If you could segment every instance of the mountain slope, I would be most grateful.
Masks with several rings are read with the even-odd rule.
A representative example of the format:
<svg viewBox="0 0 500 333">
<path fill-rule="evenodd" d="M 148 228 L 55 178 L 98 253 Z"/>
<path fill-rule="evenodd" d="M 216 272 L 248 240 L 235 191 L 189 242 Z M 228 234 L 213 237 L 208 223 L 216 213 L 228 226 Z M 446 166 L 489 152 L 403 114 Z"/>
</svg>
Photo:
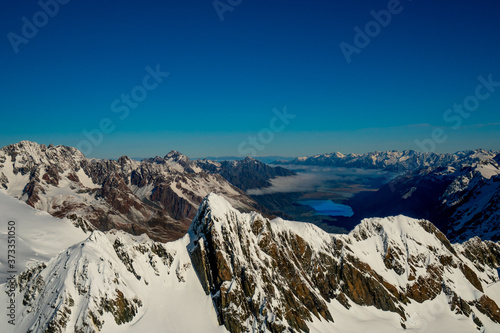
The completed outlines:
<svg viewBox="0 0 500 333">
<path fill-rule="evenodd" d="M 52 217 L 46 212 L 37 211 L 26 204 L 7 195 L 4 191 L 0 191 L 0 239 L 5 239 L 8 220 L 16 221 L 16 273 L 15 284 L 6 283 L 2 276 L 0 301 L 9 305 L 11 291 L 15 299 L 16 311 L 15 325 L 8 324 L 5 314 L 0 320 L 0 332 L 114 332 L 161 331 L 168 327 L 171 332 L 224 332 L 217 322 L 210 298 L 205 295 L 191 264 L 186 247 L 189 243 L 188 235 L 179 240 L 165 244 L 153 241 L 145 235 L 133 236 L 122 231 L 112 230 L 106 233 L 98 231 L 84 232 L 81 225 L 73 225 L 74 221 Z M 2 253 L 0 264 L 2 274 L 7 271 Z"/>
<path fill-rule="evenodd" d="M 441 232 L 428 221 L 411 219 L 403 216 L 380 219 L 366 219 L 348 235 L 331 235 L 310 224 L 277 219 L 270 221 L 256 213 L 241 213 L 220 196 L 211 193 L 203 201 L 186 236 L 174 242 L 164 244 L 150 240 L 147 236 L 132 236 L 120 231 L 101 232 L 96 230 L 85 240 L 70 247 L 49 261 L 33 264 L 17 278 L 16 294 L 18 319 L 15 331 L 96 332 L 124 332 L 141 330 L 176 332 L 262 331 L 355 332 L 365 331 L 402 332 L 404 327 L 418 331 L 456 330 L 462 332 L 496 332 L 500 326 L 500 286 L 487 286 L 496 279 L 496 268 L 500 261 L 500 245 L 475 238 L 465 243 L 452 245 Z M 12 327 L 2 323 L 1 330 L 8 332 Z M 0 302 L 7 302 L 5 293 L 0 293 Z"/>
<path fill-rule="evenodd" d="M 90 332 L 107 331 L 134 332 L 138 330 L 157 331 L 167 328 L 172 332 L 221 332 L 214 314 L 210 299 L 206 297 L 191 266 L 186 250 L 186 238 L 165 245 L 151 241 L 146 237 L 134 237 L 120 231 L 106 234 L 96 230 L 88 239 L 69 248 L 47 263 L 42 263 L 29 269 L 18 276 L 17 317 L 15 332 Z"/>
<path fill-rule="evenodd" d="M 0 238 L 0 243 L 5 250 L 0 252 L 0 283 L 4 283 L 10 270 L 8 263 L 7 250 L 7 244 L 11 244 L 8 239 L 8 222 L 13 220 L 15 231 L 15 270 L 19 272 L 23 271 L 32 263 L 39 261 L 47 261 L 68 247 L 87 238 L 90 234 L 91 226 L 87 225 L 82 221 L 74 221 L 67 219 L 61 219 L 55 218 L 44 212 L 35 210 L 24 203 L 9 196 L 4 190 L 0 190 L 0 219 L 1 223 Z"/>
<path fill-rule="evenodd" d="M 263 188 L 271 186 L 270 180 L 277 177 L 283 177 L 296 175 L 296 173 L 290 170 L 280 167 L 272 167 L 254 158 L 248 157 L 242 160 L 216 162 L 208 160 L 197 160 L 195 165 L 210 173 L 215 173 L 219 174 L 235 186 L 245 191 L 249 189 L 259 188 Z"/>
</svg>

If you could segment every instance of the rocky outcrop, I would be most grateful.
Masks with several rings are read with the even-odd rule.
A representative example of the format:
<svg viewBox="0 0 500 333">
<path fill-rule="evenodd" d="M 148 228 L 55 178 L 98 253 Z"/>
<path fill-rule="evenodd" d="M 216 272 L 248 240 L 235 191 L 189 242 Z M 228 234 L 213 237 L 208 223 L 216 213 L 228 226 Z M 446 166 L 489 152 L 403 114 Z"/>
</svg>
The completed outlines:
<svg viewBox="0 0 500 333">
<path fill-rule="evenodd" d="M 340 236 L 329 235 L 308 224 L 297 226 L 278 219 L 270 221 L 257 214 L 242 214 L 231 208 L 225 200 L 211 194 L 204 200 L 190 228 L 192 242 L 189 249 L 192 262 L 205 292 L 211 296 L 220 323 L 232 332 L 243 332 L 249 327 L 280 332 L 288 330 L 308 332 L 311 321 L 322 320 L 334 322 L 335 316 L 328 304 L 336 301 L 349 310 L 355 304 L 392 312 L 399 316 L 402 329 L 407 327 L 409 318 L 413 316 L 408 307 L 412 302 L 421 303 L 434 300 L 443 293 L 448 299 L 449 310 L 469 318 L 478 328 L 483 325 L 477 314 L 482 313 L 495 323 L 497 314 L 496 303 L 484 293 L 484 284 L 492 281 L 495 270 L 476 257 L 491 245 L 477 240 L 479 247 L 468 244 L 454 246 L 431 222 L 403 217 L 365 220 L 350 235 Z M 476 298 L 459 294 L 463 287 L 453 284 L 456 279 L 467 282 L 470 289 L 483 296 Z M 473 261 L 461 254 L 466 250 Z M 484 256 L 491 257 L 489 249 Z"/>
<path fill-rule="evenodd" d="M 178 194 L 173 190 L 169 184 L 160 184 L 152 190 L 151 201 L 161 203 L 163 207 L 167 209 L 172 215 L 174 219 L 181 220 L 187 219 L 192 220 L 195 214 L 197 209 L 190 202 L 201 202 L 202 198 L 198 196 L 198 195 L 191 191 L 185 191 L 184 194 L 192 201 L 189 201 L 183 197 L 178 196 Z M 183 191 L 182 187 L 178 186 L 176 190 L 179 191 Z"/>
<path fill-rule="evenodd" d="M 316 255 L 305 241 L 297 235 L 285 233 L 275 233 L 269 221 L 256 214 L 242 216 L 223 201 L 218 203 L 230 209 L 223 215 L 218 215 L 212 208 L 213 201 L 219 201 L 224 199 L 210 195 L 202 204 L 191 226 L 193 244 L 190 253 L 195 268 L 207 294 L 211 294 L 220 323 L 232 332 L 245 332 L 247 327 L 252 326 L 278 333 L 287 328 L 308 331 L 306 321 L 310 321 L 313 316 L 329 321 L 334 321 L 328 308 L 325 301 L 312 279 L 303 271 L 314 266 Z"/>
</svg>

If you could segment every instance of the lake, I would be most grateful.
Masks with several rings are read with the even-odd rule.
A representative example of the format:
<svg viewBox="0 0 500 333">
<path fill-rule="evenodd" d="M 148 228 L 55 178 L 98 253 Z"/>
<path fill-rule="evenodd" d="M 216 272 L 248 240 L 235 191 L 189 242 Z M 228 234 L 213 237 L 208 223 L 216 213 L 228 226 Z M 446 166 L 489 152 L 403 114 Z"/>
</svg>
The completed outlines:
<svg viewBox="0 0 500 333">
<path fill-rule="evenodd" d="M 339 204 L 335 203 L 330 200 L 306 200 L 297 202 L 302 205 L 307 205 L 311 207 L 316 211 L 318 215 L 337 216 L 351 217 L 354 213 L 351 207 L 347 205 Z"/>
</svg>

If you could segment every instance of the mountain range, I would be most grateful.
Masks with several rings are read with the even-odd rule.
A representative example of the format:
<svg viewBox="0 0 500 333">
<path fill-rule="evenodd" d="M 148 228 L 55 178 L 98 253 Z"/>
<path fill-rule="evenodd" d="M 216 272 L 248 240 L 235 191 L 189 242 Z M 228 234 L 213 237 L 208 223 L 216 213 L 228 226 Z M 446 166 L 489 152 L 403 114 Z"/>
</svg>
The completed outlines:
<svg viewBox="0 0 500 333">
<path fill-rule="evenodd" d="M 260 205 L 242 191 L 252 186 L 259 187 L 270 186 L 270 179 L 277 176 L 294 175 L 291 171 L 279 167 L 273 168 L 251 158 L 238 161 L 220 163 L 207 160 L 193 161 L 174 150 L 163 157 L 158 157 L 137 161 L 124 156 L 116 160 L 88 159 L 77 149 L 65 146 L 41 145 L 27 140 L 0 149 L 0 187 L 5 189 L 8 194 L 25 202 L 34 208 L 45 211 L 56 217 L 68 217 L 75 220 L 83 219 L 100 230 L 120 229 L 136 235 L 146 233 L 154 239 L 165 241 L 178 239 L 185 234 L 204 196 L 211 192 L 220 193 L 235 206 L 245 211 L 257 210 L 268 212 Z"/>
<path fill-rule="evenodd" d="M 449 166 L 454 167 L 466 161 L 471 163 L 480 160 L 480 155 L 493 156 L 497 156 L 500 152 L 490 151 L 479 149 L 457 152 L 452 154 L 446 153 L 437 153 L 429 152 L 425 153 L 411 150 L 399 151 L 393 151 L 371 152 L 363 154 L 343 154 L 339 152 L 326 154 L 317 155 L 309 157 L 301 157 L 288 161 L 276 161 L 271 164 L 286 166 L 299 165 L 317 166 L 340 167 L 368 169 L 381 169 L 394 172 L 404 172 L 411 171 L 422 168 L 444 166 Z"/>
<path fill-rule="evenodd" d="M 338 219 L 340 224 L 352 228 L 362 219 L 368 217 L 403 214 L 417 218 L 429 219 L 453 241 L 464 241 L 475 236 L 494 241 L 500 240 L 500 231 L 498 227 L 500 219 L 499 210 L 500 196 L 500 153 L 481 150 L 440 156 L 431 158 L 438 160 L 434 164 L 422 159 L 416 168 L 404 172 L 381 187 L 378 191 L 361 193 L 346 202 L 355 212 L 352 217 Z M 390 165 L 383 161 L 380 165 Z M 400 159 L 397 163 L 405 163 Z"/>
<path fill-rule="evenodd" d="M 330 235 L 312 224 L 268 219 L 258 213 L 242 213 L 235 209 L 221 196 L 209 193 L 201 203 L 187 234 L 179 240 L 163 243 L 151 240 L 147 235 L 135 236 L 123 231 L 83 231 L 77 227 L 70 229 L 72 220 L 47 217 L 51 223 L 60 223 L 61 229 L 53 229 L 56 237 L 71 237 L 78 242 L 70 246 L 60 244 L 61 251 L 50 259 L 32 261 L 21 268 L 13 286 L 4 283 L 5 289 L 15 289 L 17 310 L 15 332 L 133 332 L 140 330 L 174 332 L 358 332 L 365 330 L 385 332 L 400 332 L 406 329 L 424 332 L 446 331 L 475 332 L 496 332 L 500 323 L 500 284 L 490 284 L 497 280 L 496 269 L 500 259 L 500 244 L 475 238 L 460 244 L 453 244 L 430 222 L 401 216 L 365 219 L 348 235 Z M 9 214 L 20 225 L 29 224 L 32 239 L 25 238 L 33 256 L 49 241 L 38 237 L 45 232 L 37 211 L 11 198 L 2 190 L 0 194 L 0 205 L 12 207 Z M 9 293 L 0 293 L 0 300 L 6 304 Z M 1 331 L 8 332 L 13 327 L 2 323 Z"/>
<path fill-rule="evenodd" d="M 349 220 L 338 219 L 339 223 L 353 224 L 348 234 L 328 233 L 314 225 L 276 217 L 269 205 L 246 194 L 248 189 L 271 187 L 276 177 L 297 177 L 296 173 L 280 166 L 270 166 L 252 158 L 235 161 L 192 160 L 174 150 L 164 156 L 137 161 L 124 156 L 116 160 L 88 159 L 75 148 L 23 141 L 0 149 L 0 242 L 7 245 L 9 235 L 5 225 L 9 220 L 16 224 L 16 262 L 13 268 L 5 251 L 0 254 L 0 302 L 16 304 L 15 326 L 0 320 L 0 332 L 134 332 L 144 330 L 154 332 L 387 332 L 418 331 L 497 332 L 500 326 L 500 284 L 497 269 L 500 265 L 500 234 L 497 230 L 500 175 L 500 155 L 496 152 L 480 150 L 448 154 L 422 154 L 414 152 L 386 152 L 305 158 L 302 162 L 318 166 L 375 168 L 400 172 L 377 191 L 362 193 L 348 201 L 356 214 Z"/>
</svg>

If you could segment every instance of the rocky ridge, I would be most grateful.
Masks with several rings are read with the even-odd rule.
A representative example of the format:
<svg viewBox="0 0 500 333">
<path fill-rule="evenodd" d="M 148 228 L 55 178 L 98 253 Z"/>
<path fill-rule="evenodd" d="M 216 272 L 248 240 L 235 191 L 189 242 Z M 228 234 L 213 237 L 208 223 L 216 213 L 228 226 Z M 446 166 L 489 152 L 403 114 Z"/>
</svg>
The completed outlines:
<svg viewBox="0 0 500 333">
<path fill-rule="evenodd" d="M 500 323 L 500 311 L 497 305 L 485 292 L 486 285 L 496 279 L 496 268 L 499 262 L 498 252 L 500 247 L 497 243 L 483 242 L 478 239 L 461 245 L 452 245 L 444 235 L 428 221 L 411 219 L 403 216 L 365 220 L 348 235 L 330 235 L 309 224 L 288 222 L 278 219 L 270 221 L 257 214 L 242 214 L 232 208 L 221 198 L 211 194 L 201 206 L 191 226 L 192 239 L 191 258 L 206 293 L 212 297 L 219 320 L 230 332 L 245 332 L 249 326 L 256 331 L 309 331 L 309 321 L 320 320 L 334 323 L 335 317 L 329 304 L 336 301 L 347 309 L 355 305 L 373 307 L 380 310 L 393 312 L 399 317 L 401 328 L 410 327 L 414 322 L 410 304 L 432 301 L 441 295 L 448 300 L 449 311 L 470 318 L 471 324 L 481 329 L 483 316 L 496 323 Z M 479 253 L 484 253 L 488 260 L 478 260 Z"/>
<path fill-rule="evenodd" d="M 81 152 L 72 147 L 39 145 L 33 142 L 23 141 L 0 149 L 0 187 L 6 190 L 8 194 L 25 202 L 36 209 L 44 210 L 57 217 L 83 218 L 100 230 L 121 229 L 136 235 L 146 233 L 155 239 L 164 241 L 178 239 L 184 235 L 204 196 L 211 192 L 217 192 L 224 196 L 236 207 L 244 211 L 261 210 L 260 206 L 242 191 L 215 172 L 205 172 L 185 156 L 177 152 L 171 152 L 163 158 L 158 157 L 140 162 L 124 156 L 116 160 L 87 159 Z"/>
</svg>

